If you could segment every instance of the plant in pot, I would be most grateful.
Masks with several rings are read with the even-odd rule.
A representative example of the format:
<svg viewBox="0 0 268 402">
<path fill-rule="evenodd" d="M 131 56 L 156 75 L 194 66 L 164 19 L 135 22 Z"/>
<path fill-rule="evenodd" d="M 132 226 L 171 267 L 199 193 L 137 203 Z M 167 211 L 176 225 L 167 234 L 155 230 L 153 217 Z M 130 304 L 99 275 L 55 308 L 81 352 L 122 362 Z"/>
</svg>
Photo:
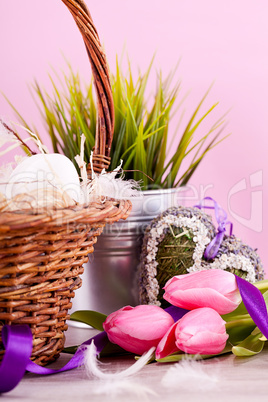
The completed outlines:
<svg viewBox="0 0 268 402">
<path fill-rule="evenodd" d="M 132 199 L 133 209 L 127 221 L 115 223 L 106 228 L 95 246 L 94 256 L 88 264 L 83 275 L 84 286 L 80 289 L 73 304 L 73 310 L 89 309 L 109 313 L 125 305 L 138 303 L 137 292 L 133 286 L 137 272 L 144 229 L 153 218 L 171 206 L 177 206 L 181 190 L 189 181 L 205 155 L 223 139 L 219 137 L 223 129 L 223 117 L 213 123 L 209 129 L 202 130 L 203 120 L 207 121 L 217 105 L 213 104 L 205 113 L 201 112 L 207 93 L 201 100 L 182 129 L 180 124 L 183 113 L 179 113 L 184 99 L 179 101 L 180 83 L 173 84 L 174 71 L 164 80 L 159 72 L 154 97 L 147 100 L 149 80 L 152 74 L 152 62 L 146 72 L 135 78 L 129 62 L 127 74 L 123 72 L 117 61 L 115 74 L 111 76 L 112 87 L 115 110 L 115 126 L 111 154 L 110 170 L 114 170 L 123 159 L 123 177 L 139 182 L 142 196 Z M 59 85 L 52 77 L 53 95 L 44 90 L 35 82 L 34 91 L 55 152 L 63 153 L 76 163 L 74 158 L 80 151 L 81 134 L 85 134 L 86 140 L 84 158 L 89 164 L 96 128 L 96 104 L 93 93 L 93 84 L 82 85 L 79 74 L 74 72 L 69 64 L 69 71 Z M 177 121 L 177 128 L 170 132 L 170 122 L 173 116 Z M 25 127 L 32 130 L 26 122 L 15 109 Z"/>
</svg>

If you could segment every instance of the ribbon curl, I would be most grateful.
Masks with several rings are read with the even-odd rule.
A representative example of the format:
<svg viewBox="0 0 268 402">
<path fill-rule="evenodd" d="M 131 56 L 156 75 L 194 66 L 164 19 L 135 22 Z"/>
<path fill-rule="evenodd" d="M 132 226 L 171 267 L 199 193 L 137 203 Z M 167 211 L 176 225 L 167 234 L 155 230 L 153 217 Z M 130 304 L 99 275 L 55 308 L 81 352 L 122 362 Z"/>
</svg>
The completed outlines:
<svg viewBox="0 0 268 402">
<path fill-rule="evenodd" d="M 266 304 L 263 296 L 260 290 L 252 284 L 248 282 L 240 277 L 236 276 L 236 280 L 244 304 L 249 314 L 256 325 L 264 336 L 268 339 L 268 316 Z"/>
<path fill-rule="evenodd" d="M 5 348 L 5 354 L 0 369 L 0 393 L 8 392 L 15 388 L 19 383 L 23 377 L 26 371 L 36 374 L 43 375 L 47 375 L 59 373 L 79 367 L 84 363 L 84 346 L 90 345 L 93 340 L 96 347 L 96 354 L 98 355 L 103 349 L 108 342 L 108 338 L 106 332 L 102 332 L 91 338 L 82 344 L 67 364 L 62 368 L 57 370 L 40 366 L 30 360 L 32 349 L 33 338 L 30 327 L 26 325 L 21 325 L 11 326 L 5 325 L 2 330 L 2 337 Z"/>
<path fill-rule="evenodd" d="M 214 259 L 217 255 L 219 249 L 224 237 L 226 230 L 226 225 L 230 223 L 230 230 L 229 235 L 232 235 L 232 230 L 233 226 L 232 222 L 227 220 L 227 214 L 223 208 L 211 197 L 205 197 L 200 203 L 194 206 L 200 209 L 204 208 L 209 209 L 215 209 L 215 214 L 216 220 L 218 224 L 217 233 L 216 235 L 209 244 L 206 249 L 204 253 L 204 257 L 206 260 L 210 260 Z M 214 206 L 208 206 L 204 205 L 204 200 L 209 200 L 213 202 Z"/>
<path fill-rule="evenodd" d="M 2 363 L 0 367 L 0 393 L 8 392 L 14 388 L 21 380 L 24 374 L 32 352 L 32 343 L 33 345 L 32 333 L 30 327 L 26 325 L 9 326 L 5 325 L 2 329 L 2 340 L 5 348 L 5 352 Z"/>
</svg>

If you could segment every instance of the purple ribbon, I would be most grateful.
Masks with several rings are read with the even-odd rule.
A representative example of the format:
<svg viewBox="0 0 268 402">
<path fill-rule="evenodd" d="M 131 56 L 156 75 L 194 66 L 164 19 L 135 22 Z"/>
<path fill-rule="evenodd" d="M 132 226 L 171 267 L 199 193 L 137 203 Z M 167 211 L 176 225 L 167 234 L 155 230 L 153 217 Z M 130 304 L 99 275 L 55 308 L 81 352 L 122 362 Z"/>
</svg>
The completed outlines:
<svg viewBox="0 0 268 402">
<path fill-rule="evenodd" d="M 40 366 L 30 360 L 32 349 L 32 334 L 29 326 L 25 325 L 17 326 L 11 326 L 5 325 L 2 330 L 2 337 L 5 348 L 5 354 L 0 369 L 0 393 L 7 392 L 15 388 L 24 376 L 25 371 L 30 371 L 31 373 L 43 375 L 55 374 L 76 368 L 82 365 L 84 360 L 84 350 L 83 346 L 90 345 L 93 340 L 97 350 L 96 354 L 100 353 L 108 342 L 108 338 L 106 332 L 102 332 L 84 342 L 65 366 L 60 369 L 56 370 Z"/>
<path fill-rule="evenodd" d="M 60 369 L 56 370 L 40 366 L 33 362 L 29 360 L 26 367 L 26 371 L 30 371 L 31 373 L 45 375 L 54 374 L 74 369 L 82 365 L 84 360 L 84 350 L 83 346 L 90 345 L 93 340 L 97 349 L 96 354 L 97 356 L 101 352 L 107 343 L 108 339 L 106 332 L 104 331 L 100 333 L 81 344 L 81 345 L 74 355 L 66 365 Z"/>
<path fill-rule="evenodd" d="M 11 326 L 5 325 L 2 329 L 2 340 L 5 348 L 5 352 L 2 363 L 0 367 L 0 393 L 7 392 L 11 390 L 19 383 L 23 376 L 25 372 L 26 367 L 31 355 L 32 351 L 32 334 L 29 326 L 25 325 Z"/>
<path fill-rule="evenodd" d="M 164 310 L 167 312 L 171 315 L 174 321 L 175 322 L 176 322 L 184 316 L 190 310 L 188 310 L 175 306 L 172 305 L 168 307 Z"/>
<path fill-rule="evenodd" d="M 259 289 L 252 284 L 241 278 L 236 275 L 236 280 L 244 304 L 249 314 L 256 325 L 259 329 L 262 334 L 268 339 L 268 317 L 266 304 L 262 294 Z"/>
<path fill-rule="evenodd" d="M 227 220 L 227 214 L 223 208 L 213 199 L 210 197 L 205 197 L 200 203 L 200 204 L 194 206 L 200 209 L 205 208 L 210 209 L 214 209 L 215 211 L 215 216 L 218 224 L 217 233 L 216 235 L 209 244 L 206 249 L 204 253 L 204 258 L 207 260 L 211 260 L 215 258 L 217 254 L 225 234 L 227 224 L 230 224 L 230 236 L 232 233 L 232 228 L 233 226 L 231 222 Z M 209 200 L 213 202 L 214 206 L 207 206 L 203 205 L 204 200 Z"/>
</svg>

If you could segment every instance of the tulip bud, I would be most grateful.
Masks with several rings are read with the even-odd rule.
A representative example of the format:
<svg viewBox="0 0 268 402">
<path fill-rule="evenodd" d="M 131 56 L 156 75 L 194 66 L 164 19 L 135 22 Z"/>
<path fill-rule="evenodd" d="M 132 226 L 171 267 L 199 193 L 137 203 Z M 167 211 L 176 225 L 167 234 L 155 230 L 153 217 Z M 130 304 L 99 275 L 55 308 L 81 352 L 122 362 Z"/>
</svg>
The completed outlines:
<svg viewBox="0 0 268 402">
<path fill-rule="evenodd" d="M 173 305 L 179 307 L 190 310 L 202 307 L 209 307 L 214 309 L 220 314 L 226 314 L 235 310 L 241 302 L 241 296 L 236 281 L 235 275 L 227 271 L 216 269 L 211 269 L 173 277 L 166 284 L 164 288 L 165 292 L 163 298 Z"/>
<path fill-rule="evenodd" d="M 182 351 L 189 354 L 211 355 L 220 353 L 224 349 L 228 337 L 225 326 L 225 322 L 217 312 L 210 308 L 200 308 L 188 312 L 177 322 L 170 328 L 158 345 L 156 351 L 156 359 L 160 359 L 169 355 L 177 351 Z"/>
<path fill-rule="evenodd" d="M 224 349 L 228 337 L 225 326 L 225 322 L 217 312 L 210 308 L 199 308 L 188 313 L 179 321 L 175 331 L 176 345 L 179 349 L 187 353 L 194 354 L 218 354 Z"/>
<path fill-rule="evenodd" d="M 109 315 L 103 325 L 104 329 L 107 333 L 108 337 L 111 342 L 116 344 L 128 351 L 140 355 L 147 351 L 152 347 L 156 347 L 161 339 L 170 327 L 173 325 L 174 321 L 170 314 L 169 314 L 159 307 L 151 305 L 142 305 L 134 307 L 127 306 Z"/>
</svg>

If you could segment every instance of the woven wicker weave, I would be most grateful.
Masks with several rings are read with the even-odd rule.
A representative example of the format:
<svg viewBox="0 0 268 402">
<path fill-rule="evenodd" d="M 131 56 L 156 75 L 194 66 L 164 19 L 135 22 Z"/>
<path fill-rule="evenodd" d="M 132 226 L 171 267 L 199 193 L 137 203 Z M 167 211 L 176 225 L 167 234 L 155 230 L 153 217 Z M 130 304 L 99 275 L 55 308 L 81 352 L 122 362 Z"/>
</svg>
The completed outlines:
<svg viewBox="0 0 268 402">
<path fill-rule="evenodd" d="M 125 200 L 119 201 L 110 199 L 97 201 L 87 206 L 78 205 L 70 208 L 49 210 L 45 209 L 36 211 L 31 209 L 0 213 L 0 332 L 3 325 L 28 324 L 31 328 L 34 339 L 32 358 L 37 364 L 44 365 L 56 359 L 64 346 L 64 332 L 67 328 L 66 321 L 69 317 L 68 310 L 71 306 L 71 299 L 74 295 L 74 291 L 81 286 L 80 276 L 83 272 L 83 265 L 88 259 L 88 254 L 93 252 L 93 246 L 103 229 L 104 225 L 127 217 L 131 209 L 131 203 Z M 94 170 L 99 171 L 109 166 L 109 159 L 114 123 L 114 115 L 113 102 L 106 59 L 101 47 L 98 35 L 86 6 L 82 0 L 62 0 L 72 14 L 83 37 L 89 57 L 96 87 L 98 108 L 98 121 L 94 152 Z M 0 360 L 4 353 L 3 345 L 0 337 Z"/>
</svg>

